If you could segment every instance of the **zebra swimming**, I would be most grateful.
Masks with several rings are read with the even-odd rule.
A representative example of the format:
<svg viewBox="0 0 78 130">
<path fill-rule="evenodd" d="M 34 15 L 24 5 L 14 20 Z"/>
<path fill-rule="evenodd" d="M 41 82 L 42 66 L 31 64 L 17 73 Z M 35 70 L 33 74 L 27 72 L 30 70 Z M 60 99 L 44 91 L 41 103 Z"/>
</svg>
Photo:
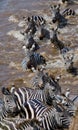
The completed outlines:
<svg viewBox="0 0 78 130">
<path fill-rule="evenodd" d="M 26 44 L 26 48 L 29 49 L 29 50 L 34 52 L 40 48 L 39 46 L 32 36 L 31 35 L 28 39 L 28 43 Z"/>
<path fill-rule="evenodd" d="M 24 17 L 24 20 L 28 22 L 32 21 L 33 20 L 37 26 L 38 26 L 46 24 L 46 20 L 41 16 L 37 15 L 31 15 L 33 16 Z"/>
<path fill-rule="evenodd" d="M 24 17 L 24 21 L 26 21 L 28 26 L 29 27 L 25 28 L 23 32 L 21 32 L 24 36 L 25 34 L 25 33 L 33 35 L 35 34 L 39 27 L 46 24 L 46 20 L 41 16 L 37 16 L 33 15 L 34 16 Z"/>
<path fill-rule="evenodd" d="M 29 57 L 28 61 L 25 60 L 27 59 L 23 60 L 22 65 L 23 70 L 24 69 L 28 68 L 29 69 L 33 71 L 36 70 L 39 65 L 46 65 L 46 59 L 41 55 L 38 53 L 35 52 L 31 53 L 31 55 Z M 24 68 L 25 66 L 26 68 Z"/>
<path fill-rule="evenodd" d="M 60 4 L 52 6 L 51 5 L 51 9 L 53 14 L 52 22 L 55 23 L 57 22 L 58 24 L 56 25 L 60 28 L 62 28 L 66 26 L 68 22 L 67 23 L 67 18 L 65 17 L 70 16 L 74 16 L 75 15 L 75 11 L 73 9 L 69 8 L 66 8 L 61 14 L 60 8 Z"/>
<path fill-rule="evenodd" d="M 58 22 L 58 25 L 57 26 L 61 28 L 66 26 L 67 24 L 67 20 L 60 12 L 60 4 L 58 5 L 51 6 L 51 8 L 53 15 L 52 22 L 54 23 Z"/>
</svg>

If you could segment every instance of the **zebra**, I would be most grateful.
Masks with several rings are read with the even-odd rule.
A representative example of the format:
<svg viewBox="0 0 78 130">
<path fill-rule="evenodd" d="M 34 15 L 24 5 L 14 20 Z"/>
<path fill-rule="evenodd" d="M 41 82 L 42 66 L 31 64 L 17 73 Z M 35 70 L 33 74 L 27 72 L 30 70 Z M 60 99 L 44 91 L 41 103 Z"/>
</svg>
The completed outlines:
<svg viewBox="0 0 78 130">
<path fill-rule="evenodd" d="M 65 47 L 59 52 L 61 52 L 62 58 L 63 58 L 65 67 L 67 72 L 73 74 L 73 75 L 77 75 L 77 72 L 75 71 L 77 71 L 75 67 L 74 66 L 74 52 L 70 49 L 72 48 L 66 47 Z"/>
<path fill-rule="evenodd" d="M 58 25 L 57 26 L 61 28 L 65 27 L 67 24 L 67 20 L 60 12 L 60 4 L 52 6 L 51 5 L 51 9 L 53 14 L 52 22 L 54 23 L 58 22 Z"/>
<path fill-rule="evenodd" d="M 57 32 L 58 28 L 54 29 L 55 28 L 52 28 L 53 36 L 51 39 L 51 41 L 54 45 L 54 46 L 60 50 L 60 51 L 65 47 L 63 43 L 63 42 L 60 41 L 57 36 L 58 30 Z"/>
<path fill-rule="evenodd" d="M 30 16 L 29 18 L 29 15 L 27 19 L 27 17 L 24 17 L 24 21 L 28 21 L 29 22 L 33 20 L 36 24 L 38 26 L 45 25 L 46 24 L 46 20 L 41 16 L 37 15 L 34 15 Z"/>
<path fill-rule="evenodd" d="M 37 26 L 35 22 L 33 20 L 32 18 L 32 20 L 28 22 L 28 26 L 25 28 L 23 32 L 21 32 L 23 35 L 28 34 L 33 36 L 36 32 L 37 30 Z"/>
<path fill-rule="evenodd" d="M 64 55 L 63 56 L 64 61 L 67 72 L 71 73 L 74 67 L 74 53 L 71 53 L 69 52 Z"/>
<path fill-rule="evenodd" d="M 28 17 L 29 18 L 24 17 L 24 21 L 28 21 L 27 22 L 28 27 L 23 30 L 25 31 L 21 32 L 24 36 L 26 34 L 24 33 L 34 35 L 40 26 L 45 25 L 46 24 L 46 20 L 41 16 L 36 16 L 32 15 L 34 16 Z"/>
<path fill-rule="evenodd" d="M 77 96 L 72 100 L 68 97 L 67 98 L 65 94 L 59 94 L 61 95 L 56 95 L 56 98 L 59 99 L 57 104 L 60 103 L 62 104 L 60 105 L 64 105 L 63 106 L 67 111 L 70 117 L 76 116 L 75 115 L 77 108 L 74 103 Z"/>
<path fill-rule="evenodd" d="M 56 77 L 56 78 L 52 76 L 54 75 L 49 75 L 47 71 L 46 73 L 46 69 L 41 67 L 42 68 L 38 68 L 38 70 L 35 75 L 31 80 L 31 83 L 34 89 L 39 89 L 44 90 L 44 89 L 46 86 L 49 87 L 51 86 L 51 88 L 54 92 L 56 95 L 61 93 L 61 86 L 59 84 L 60 76 Z"/>
<path fill-rule="evenodd" d="M 43 71 L 45 71 L 45 67 L 38 67 L 38 68 L 37 72 L 36 72 L 34 77 L 31 79 L 31 83 L 34 89 L 42 89 L 46 86 L 45 85 L 48 81 L 47 82 L 48 78 L 48 77 L 45 79 L 43 78 L 47 76 L 47 73 Z M 46 81 L 46 79 L 47 79 L 47 80 Z"/>
<path fill-rule="evenodd" d="M 74 16 L 75 15 L 75 11 L 74 10 L 70 8 L 66 8 L 61 14 L 60 9 L 60 4 L 52 6 L 51 7 L 53 15 L 52 22 L 54 23 L 58 22 L 58 25 L 57 26 L 61 28 L 67 25 L 67 21 L 66 16 Z"/>
<path fill-rule="evenodd" d="M 29 57 L 29 59 L 27 63 L 24 59 L 24 62 L 22 62 L 23 64 L 22 63 L 23 66 L 21 67 L 24 67 L 26 63 L 26 68 L 27 68 L 33 71 L 34 70 L 36 70 L 39 65 L 46 65 L 46 60 L 43 56 L 38 53 L 34 52 L 33 51 Z"/>
<path fill-rule="evenodd" d="M 24 87 L 18 88 L 12 87 L 9 91 L 9 89 L 4 87 L 3 86 L 2 91 L 6 105 L 8 102 L 8 106 L 10 103 L 10 106 L 15 106 L 16 104 L 16 107 L 14 109 L 18 110 L 17 109 L 18 106 L 22 106 L 25 102 L 26 101 L 28 101 L 30 99 L 35 99 L 35 98 L 40 100 L 45 103 L 49 103 L 49 97 L 50 99 L 50 105 L 52 102 L 52 100 L 54 96 L 54 89 L 53 91 L 54 88 L 52 86 L 48 85 L 46 85 L 43 90 L 40 89 L 36 90 L 29 88 Z M 14 113 L 15 115 L 18 113 Z M 8 109 L 7 106 L 6 109 Z"/>
<path fill-rule="evenodd" d="M 64 17 L 69 16 L 74 16 L 75 15 L 75 11 L 74 10 L 70 8 L 66 8 L 62 13 L 62 14 Z"/>
<path fill-rule="evenodd" d="M 26 44 L 26 48 L 29 49 L 29 50 L 34 52 L 40 48 L 39 46 L 32 36 L 31 35 L 28 39 L 28 43 Z"/>
<path fill-rule="evenodd" d="M 65 110 L 64 110 L 61 112 L 57 111 L 52 105 L 51 107 L 44 104 L 40 101 L 37 99 L 32 99 L 34 100 L 30 100 L 24 103 L 24 104 L 20 110 L 20 113 L 22 110 L 23 118 L 25 118 L 27 121 L 28 119 L 33 120 L 34 118 L 37 119 L 40 123 L 40 127 L 44 128 L 45 130 L 49 130 L 54 129 L 52 130 L 63 128 L 68 128 L 70 124 L 70 117 L 67 115 Z M 12 112 L 12 113 L 16 111 L 14 110 L 15 111 L 11 111 L 11 109 L 10 107 L 10 112 Z M 9 105 L 8 106 L 9 108 Z"/>
<path fill-rule="evenodd" d="M 39 127 L 39 123 L 36 119 L 30 120 L 21 119 L 15 118 L 4 118 L 6 119 L 2 119 L 0 122 L 0 130 L 42 130 L 40 126 Z"/>
</svg>

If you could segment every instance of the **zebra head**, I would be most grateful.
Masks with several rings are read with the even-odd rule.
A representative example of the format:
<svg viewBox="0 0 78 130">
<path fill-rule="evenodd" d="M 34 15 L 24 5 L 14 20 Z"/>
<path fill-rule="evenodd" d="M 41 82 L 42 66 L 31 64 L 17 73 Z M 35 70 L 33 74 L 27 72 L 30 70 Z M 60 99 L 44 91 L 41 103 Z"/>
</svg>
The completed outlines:
<svg viewBox="0 0 78 130">
<path fill-rule="evenodd" d="M 58 35 L 57 37 L 58 32 L 58 28 L 54 29 L 53 27 L 52 29 L 51 36 L 52 34 L 51 38 L 51 42 L 53 42 L 51 43 L 58 42 Z"/>
<path fill-rule="evenodd" d="M 11 92 L 10 92 L 8 88 L 3 87 L 2 90 L 3 97 L 4 105 L 4 106 L 6 113 L 8 113 L 9 116 L 13 116 L 11 115 L 16 116 L 17 115 L 19 110 L 17 101 L 16 100 L 15 94 L 14 96 Z"/>
<path fill-rule="evenodd" d="M 60 12 L 60 4 L 52 6 L 51 5 L 51 9 L 53 14 L 52 22 L 55 23 L 58 21 L 59 21 L 61 15 Z"/>
<path fill-rule="evenodd" d="M 70 116 L 75 116 L 75 111 L 76 113 L 77 108 L 74 103 L 71 99 L 68 98 L 70 97 L 66 97 L 65 94 L 60 95 L 62 96 L 59 95 L 58 97 L 61 101 L 61 103 L 67 111 Z"/>
<path fill-rule="evenodd" d="M 72 54 L 68 53 L 64 55 L 63 55 L 65 66 L 67 71 L 69 72 L 73 69 L 73 65 L 74 61 L 73 63 L 74 55 L 75 54 L 71 53 Z"/>
</svg>

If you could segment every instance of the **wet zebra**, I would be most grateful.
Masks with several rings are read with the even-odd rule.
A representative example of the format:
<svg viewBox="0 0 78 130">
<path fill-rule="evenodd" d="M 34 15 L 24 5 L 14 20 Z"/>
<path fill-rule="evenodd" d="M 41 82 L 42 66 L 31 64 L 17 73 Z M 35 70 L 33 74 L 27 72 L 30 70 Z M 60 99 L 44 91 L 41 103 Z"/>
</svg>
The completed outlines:
<svg viewBox="0 0 78 130">
<path fill-rule="evenodd" d="M 74 52 L 71 52 L 71 50 L 69 51 L 67 51 L 63 56 L 65 67 L 68 73 L 69 71 L 71 73 L 74 67 Z"/>
<path fill-rule="evenodd" d="M 29 50 L 34 52 L 40 48 L 39 46 L 32 36 L 31 35 L 28 39 L 28 43 L 26 44 L 26 48 L 29 49 Z"/>
<path fill-rule="evenodd" d="M 75 11 L 74 10 L 70 8 L 66 8 L 62 13 L 62 14 L 64 17 L 69 16 L 74 16 L 75 15 Z"/>
<path fill-rule="evenodd" d="M 61 28 L 67 25 L 67 19 L 61 14 L 60 9 L 60 4 L 56 5 L 51 6 L 52 14 L 52 22 L 55 23 L 57 22 L 59 24 L 57 26 Z"/>
<path fill-rule="evenodd" d="M 33 16 L 35 15 L 28 17 L 29 18 L 24 17 L 24 19 L 27 23 L 27 26 L 29 26 L 25 28 L 23 32 L 20 32 L 24 35 L 26 34 L 24 33 L 34 35 L 40 26 L 45 25 L 46 24 L 46 20 L 41 16 Z"/>
<path fill-rule="evenodd" d="M 55 47 L 61 51 L 65 46 L 64 46 L 63 42 L 61 42 L 58 38 L 57 34 L 58 32 L 58 28 L 54 29 L 53 27 L 52 29 L 53 37 L 51 39 L 52 44 L 53 43 Z"/>
<path fill-rule="evenodd" d="M 45 67 L 39 67 L 36 73 L 35 73 L 35 76 L 31 79 L 31 83 L 34 89 L 43 89 L 45 87 L 45 84 L 48 82 L 48 77 L 47 77 L 48 76 L 46 72 L 44 72 L 45 71 Z M 43 78 L 46 78 L 46 79 Z M 46 80 L 47 79 L 47 80 Z"/>
<path fill-rule="evenodd" d="M 29 21 L 27 27 L 23 30 L 25 31 L 21 32 L 24 36 L 26 34 L 30 35 L 34 35 L 35 34 L 37 30 L 37 26 L 35 22 L 32 20 L 33 21 Z"/>
<path fill-rule="evenodd" d="M 39 65 L 46 65 L 46 59 L 41 55 L 38 53 L 34 52 L 29 56 L 29 60 L 27 62 L 25 58 L 22 63 L 22 68 L 25 69 L 27 68 L 30 69 L 33 71 L 36 70 Z M 26 68 L 24 68 L 25 66 Z"/>
<path fill-rule="evenodd" d="M 46 20 L 41 16 L 35 15 L 33 15 L 29 17 L 28 18 L 24 17 L 24 20 L 29 22 L 34 21 L 37 26 L 43 25 L 46 24 Z"/>
<path fill-rule="evenodd" d="M 77 108 L 74 103 L 76 101 L 74 100 L 76 99 L 72 100 L 68 97 L 65 96 L 65 94 L 60 94 L 62 95 L 57 95 L 56 98 L 60 99 L 58 101 L 62 104 L 60 105 L 64 105 L 63 106 L 67 111 L 70 117 L 71 116 L 75 116 L 75 115 Z M 76 98 L 78 97 L 74 97 Z"/>
<path fill-rule="evenodd" d="M 74 16 L 75 15 L 75 11 L 73 9 L 69 8 L 65 9 L 61 14 L 60 8 L 60 4 L 52 6 L 51 5 L 52 15 L 53 15 L 52 22 L 54 23 L 58 22 L 58 27 L 62 28 L 63 27 L 67 25 L 67 19 L 64 17 L 69 16 Z"/>
</svg>

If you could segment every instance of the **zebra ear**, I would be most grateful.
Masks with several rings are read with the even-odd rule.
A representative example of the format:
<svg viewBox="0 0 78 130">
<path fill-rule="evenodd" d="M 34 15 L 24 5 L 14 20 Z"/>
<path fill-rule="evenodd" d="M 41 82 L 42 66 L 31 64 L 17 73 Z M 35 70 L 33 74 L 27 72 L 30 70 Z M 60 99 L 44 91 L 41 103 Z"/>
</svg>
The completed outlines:
<svg viewBox="0 0 78 130">
<path fill-rule="evenodd" d="M 6 95 L 10 95 L 10 92 L 8 88 L 2 87 L 2 94 Z"/>
</svg>

